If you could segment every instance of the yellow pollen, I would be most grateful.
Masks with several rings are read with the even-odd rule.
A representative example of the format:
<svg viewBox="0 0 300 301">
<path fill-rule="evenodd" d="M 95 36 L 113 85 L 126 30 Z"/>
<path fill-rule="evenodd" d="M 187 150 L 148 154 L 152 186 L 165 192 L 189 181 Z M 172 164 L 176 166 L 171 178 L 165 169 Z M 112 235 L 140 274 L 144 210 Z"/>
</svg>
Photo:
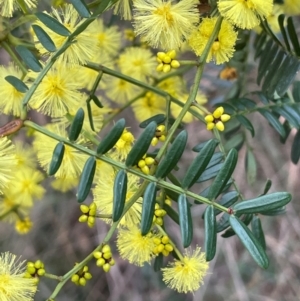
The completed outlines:
<svg viewBox="0 0 300 301">
<path fill-rule="evenodd" d="M 215 41 L 212 46 L 212 49 L 215 51 L 219 50 L 220 46 L 220 42 L 219 41 Z"/>
<path fill-rule="evenodd" d="M 173 23 L 173 17 L 171 13 L 170 12 L 170 8 L 171 4 L 169 3 L 168 3 L 161 8 L 158 8 L 155 12 L 154 10 L 154 14 L 160 15 L 164 17 L 166 21 L 170 24 Z"/>
</svg>

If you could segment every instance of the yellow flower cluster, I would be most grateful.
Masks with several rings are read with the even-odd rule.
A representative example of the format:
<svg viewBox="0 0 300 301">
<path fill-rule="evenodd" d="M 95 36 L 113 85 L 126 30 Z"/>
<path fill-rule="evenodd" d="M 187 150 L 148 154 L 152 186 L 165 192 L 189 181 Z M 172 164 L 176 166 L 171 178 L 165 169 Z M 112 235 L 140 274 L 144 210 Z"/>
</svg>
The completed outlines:
<svg viewBox="0 0 300 301">
<path fill-rule="evenodd" d="M 105 271 L 103 272 L 109 272 L 111 266 L 115 265 L 115 262 L 113 258 L 112 257 L 111 249 L 109 245 L 104 245 L 102 248 L 101 252 L 99 251 L 94 252 L 93 254 L 94 258 L 96 258 L 97 259 L 96 264 L 99 267 L 103 267 L 101 268 Z"/>
<path fill-rule="evenodd" d="M 157 55 L 157 61 L 159 64 L 156 68 L 157 71 L 166 73 L 170 72 L 172 68 L 175 69 L 179 68 L 180 67 L 180 63 L 175 59 L 177 54 L 175 50 L 171 50 L 166 53 L 164 52 L 158 52 Z"/>
<path fill-rule="evenodd" d="M 163 237 L 159 238 L 157 237 L 153 238 L 155 245 L 156 245 L 153 251 L 154 253 L 154 254 L 158 255 L 158 254 L 162 253 L 163 256 L 168 256 L 170 252 L 172 252 L 174 249 L 172 245 L 170 244 L 170 240 L 168 236 L 164 235 Z"/>
<path fill-rule="evenodd" d="M 160 226 L 164 225 L 162 224 L 164 223 L 163 218 L 166 214 L 166 211 L 159 206 L 160 205 L 156 203 L 155 206 L 154 216 L 153 221 L 154 223 Z"/>
<path fill-rule="evenodd" d="M 88 266 L 85 266 L 81 269 L 75 274 L 71 277 L 71 281 L 77 285 L 81 286 L 85 286 L 87 281 L 88 279 L 89 281 L 92 277 L 92 275 L 89 271 L 88 273 L 89 269 Z"/>
<path fill-rule="evenodd" d="M 141 160 L 140 159 L 137 165 L 142 172 L 147 175 L 149 175 L 150 171 L 150 168 L 149 167 L 155 162 L 154 158 L 150 157 L 146 157 L 146 155 L 145 154 Z"/>
<path fill-rule="evenodd" d="M 24 278 L 33 278 L 37 281 L 35 282 L 39 282 L 39 277 L 43 276 L 46 272 L 45 270 L 44 263 L 40 260 L 35 261 L 37 262 L 32 262 L 28 261 L 27 264 L 26 270 L 24 276 Z"/>
<path fill-rule="evenodd" d="M 220 131 L 224 131 L 225 128 L 224 123 L 230 120 L 230 115 L 226 114 L 224 114 L 224 108 L 222 107 L 218 107 L 213 113 L 208 115 L 205 118 L 206 123 L 207 121 L 207 129 L 210 130 L 214 129 L 215 127 Z"/>
<path fill-rule="evenodd" d="M 88 227 L 92 228 L 95 224 L 97 207 L 95 203 L 93 202 L 88 206 L 84 204 L 80 205 L 80 209 L 83 214 L 79 218 L 79 222 L 84 223 L 86 222 L 88 226 Z"/>
<path fill-rule="evenodd" d="M 156 127 L 155 137 L 152 139 L 151 144 L 152 146 L 156 146 L 159 141 L 165 141 L 166 137 L 165 125 L 160 125 Z"/>
<path fill-rule="evenodd" d="M 20 234 L 27 234 L 31 229 L 33 225 L 33 224 L 29 217 L 26 216 L 24 219 L 20 219 L 16 221 L 15 226 L 16 231 Z"/>
</svg>

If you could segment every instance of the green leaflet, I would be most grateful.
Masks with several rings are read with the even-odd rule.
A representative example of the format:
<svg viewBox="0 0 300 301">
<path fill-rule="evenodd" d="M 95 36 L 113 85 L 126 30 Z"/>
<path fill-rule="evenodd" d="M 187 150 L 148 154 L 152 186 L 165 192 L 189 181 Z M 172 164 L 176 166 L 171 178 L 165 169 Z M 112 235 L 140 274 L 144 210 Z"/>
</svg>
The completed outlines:
<svg viewBox="0 0 300 301">
<path fill-rule="evenodd" d="M 51 30 L 59 35 L 64 36 L 68 36 L 71 34 L 69 30 L 57 20 L 49 15 L 45 13 L 41 13 L 39 12 L 35 14 L 38 19 Z"/>
<path fill-rule="evenodd" d="M 89 193 L 92 185 L 95 172 L 96 168 L 96 158 L 94 157 L 90 157 L 86 162 L 83 169 L 78 187 L 77 198 L 77 202 L 81 203 L 85 200 Z"/>
<path fill-rule="evenodd" d="M 239 122 L 247 129 L 251 132 L 252 137 L 256 136 L 255 135 L 255 131 L 251 122 L 245 117 L 241 115 L 237 115 L 236 117 Z"/>
<path fill-rule="evenodd" d="M 5 80 L 11 84 L 16 90 L 22 93 L 26 93 L 28 89 L 27 85 L 22 81 L 16 77 L 11 75 L 5 77 Z"/>
<path fill-rule="evenodd" d="M 257 166 L 255 157 L 252 151 L 253 150 L 247 149 L 247 152 L 245 158 L 245 164 L 247 176 L 247 182 L 251 185 L 253 185 L 255 183 L 257 174 Z"/>
<path fill-rule="evenodd" d="M 180 194 L 179 198 L 178 199 L 178 203 L 179 223 L 181 232 L 181 236 L 184 249 L 185 248 L 187 248 L 191 243 L 193 235 L 193 229 L 191 213 L 190 205 L 185 194 Z"/>
<path fill-rule="evenodd" d="M 230 178 L 235 168 L 237 161 L 238 157 L 237 150 L 235 149 L 231 149 L 227 156 L 223 165 L 216 177 L 213 183 L 210 187 L 210 189 L 207 197 L 212 200 L 216 198 L 222 191 L 224 187 Z"/>
<path fill-rule="evenodd" d="M 56 146 L 53 152 L 52 159 L 50 163 L 48 171 L 48 175 L 51 176 L 55 174 L 61 165 L 63 159 L 65 147 L 63 143 L 61 142 L 59 142 Z"/>
<path fill-rule="evenodd" d="M 166 117 L 164 114 L 158 114 L 156 115 L 151 117 L 145 120 L 139 124 L 139 125 L 140 128 L 144 128 L 150 123 L 153 121 L 157 123 L 155 124 L 161 124 L 165 121 Z"/>
<path fill-rule="evenodd" d="M 204 171 L 208 165 L 214 153 L 215 149 L 218 144 L 217 140 L 212 139 L 202 148 L 197 156 L 193 161 L 187 171 L 183 180 L 182 181 L 182 185 L 183 189 L 187 189 L 193 185 Z"/>
<path fill-rule="evenodd" d="M 56 51 L 56 47 L 54 43 L 50 37 L 44 30 L 44 29 L 37 25 L 33 24 L 32 27 L 38 39 L 41 44 L 46 50 L 50 52 L 54 52 Z"/>
<path fill-rule="evenodd" d="M 162 159 L 157 168 L 155 175 L 158 178 L 162 178 L 166 176 L 171 172 L 178 162 L 182 155 L 186 145 L 188 135 L 186 130 L 180 132 L 174 140 L 168 151 L 163 159 Z"/>
<path fill-rule="evenodd" d="M 84 18 L 88 18 L 92 15 L 91 14 L 86 4 L 83 0 L 71 0 L 71 2 L 74 7 L 80 16 Z"/>
<path fill-rule="evenodd" d="M 114 146 L 121 136 L 125 128 L 125 119 L 123 118 L 119 120 L 118 120 L 114 126 L 110 131 L 102 140 L 98 146 L 97 149 L 97 154 L 104 154 L 108 151 Z"/>
<path fill-rule="evenodd" d="M 84 120 L 84 116 L 85 114 L 83 109 L 81 108 L 79 108 L 74 118 L 69 131 L 69 140 L 73 142 L 74 141 L 76 141 L 81 132 Z"/>
<path fill-rule="evenodd" d="M 277 192 L 270 194 L 261 196 L 257 198 L 249 200 L 244 201 L 233 206 L 233 211 L 234 209 L 235 214 L 254 213 L 258 213 L 275 209 L 279 208 L 284 206 L 291 201 L 291 194 L 286 192 Z"/>
<path fill-rule="evenodd" d="M 208 206 L 207 207 L 204 214 L 204 220 L 205 226 L 204 224 L 205 230 L 205 245 L 206 261 L 210 261 L 214 258 L 216 251 L 217 238 L 216 225 L 216 218 L 214 212 L 214 208 L 212 205 Z"/>
<path fill-rule="evenodd" d="M 229 219 L 231 227 L 232 227 L 236 234 L 238 236 L 245 247 L 259 266 L 265 269 L 269 266 L 269 262 L 268 258 L 263 248 L 250 230 L 236 217 L 232 215 L 231 215 Z"/>
<path fill-rule="evenodd" d="M 17 53 L 20 55 L 20 56 L 29 69 L 30 69 L 35 72 L 39 72 L 42 70 L 42 66 L 40 62 L 38 60 L 32 53 L 31 51 L 30 51 L 25 47 L 21 45 L 16 46 L 16 48 Z"/>
<path fill-rule="evenodd" d="M 297 164 L 299 160 L 300 156 L 300 130 L 298 130 L 294 138 L 291 150 L 291 161 L 295 164 Z"/>
<path fill-rule="evenodd" d="M 154 136 L 156 129 L 157 125 L 156 122 L 152 121 L 152 122 L 148 124 L 148 125 L 140 136 L 137 140 L 133 146 L 126 159 L 125 163 L 128 167 L 136 165 L 140 159 L 144 156 L 148 149 Z"/>
<path fill-rule="evenodd" d="M 251 227 L 253 235 L 254 235 L 259 242 L 263 248 L 265 251 L 266 249 L 266 245 L 264 233 L 262 227 L 260 218 L 257 216 L 253 216 L 251 223 Z"/>
<path fill-rule="evenodd" d="M 153 221 L 154 212 L 156 199 L 156 183 L 152 182 L 146 187 L 145 193 L 144 191 L 142 210 L 141 225 L 141 233 L 142 235 L 146 235 L 151 229 L 151 228 Z"/>
<path fill-rule="evenodd" d="M 113 209 L 112 218 L 113 222 L 117 221 L 121 218 L 123 211 L 126 199 L 127 187 L 127 174 L 124 170 L 120 170 L 117 174 L 115 178 L 113 192 Z"/>
</svg>

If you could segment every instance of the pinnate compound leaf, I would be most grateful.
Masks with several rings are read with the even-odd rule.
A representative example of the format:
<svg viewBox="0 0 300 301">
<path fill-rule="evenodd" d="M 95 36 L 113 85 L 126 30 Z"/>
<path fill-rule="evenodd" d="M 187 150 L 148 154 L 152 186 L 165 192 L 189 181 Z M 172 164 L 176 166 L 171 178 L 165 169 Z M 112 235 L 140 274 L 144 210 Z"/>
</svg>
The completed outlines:
<svg viewBox="0 0 300 301">
<path fill-rule="evenodd" d="M 191 243 L 193 235 L 193 229 L 191 213 L 190 205 L 185 194 L 181 194 L 178 199 L 178 201 L 179 223 L 181 232 L 181 236 L 184 249 L 185 248 L 187 248 Z"/>
<path fill-rule="evenodd" d="M 182 186 L 185 190 L 186 189 L 192 186 L 203 172 L 208 165 L 214 153 L 216 146 L 217 148 L 218 142 L 215 141 L 217 140 L 212 139 L 203 147 L 197 156 L 193 161 L 187 171 L 183 180 L 182 181 Z"/>
<path fill-rule="evenodd" d="M 114 126 L 110 131 L 102 140 L 98 146 L 97 149 L 97 154 L 104 154 L 108 151 L 114 146 L 121 136 L 125 128 L 125 119 L 123 118 L 119 120 L 118 120 Z"/>
<path fill-rule="evenodd" d="M 258 213 L 270 210 L 277 209 L 284 206 L 290 202 L 291 200 L 291 194 L 286 192 L 276 192 L 271 194 L 260 196 L 260 197 L 249 200 L 244 201 L 239 203 L 232 207 L 235 213 L 235 214 L 256 213 Z"/>
<path fill-rule="evenodd" d="M 33 24 L 32 27 L 38 39 L 41 44 L 46 50 L 50 52 L 54 52 L 56 51 L 56 47 L 50 36 L 47 34 L 43 28 L 37 25 Z"/>
<path fill-rule="evenodd" d="M 59 21 L 47 14 L 45 13 L 39 12 L 35 14 L 38 19 L 47 27 L 59 35 L 64 36 L 68 36 L 71 34 L 69 30 L 62 24 Z"/>
<path fill-rule="evenodd" d="M 94 157 L 90 157 L 86 162 L 83 169 L 78 187 L 77 198 L 77 202 L 81 203 L 86 199 L 90 191 L 93 181 L 96 168 L 96 158 Z"/>
<path fill-rule="evenodd" d="M 132 166 L 136 165 L 141 158 L 145 155 L 150 145 L 155 133 L 157 125 L 156 122 L 152 121 L 152 122 L 148 124 L 148 125 L 140 136 L 135 143 L 129 153 L 125 162 L 126 166 Z"/>
<path fill-rule="evenodd" d="M 158 178 L 162 178 L 166 176 L 171 172 L 178 162 L 184 152 L 187 141 L 187 136 L 188 138 L 187 130 L 186 132 L 185 130 L 180 132 L 174 140 L 172 144 L 166 154 L 164 158 L 162 159 L 157 168 L 155 175 Z"/>
<path fill-rule="evenodd" d="M 113 207 L 112 218 L 113 222 L 117 221 L 121 218 L 125 204 L 126 199 L 127 187 L 128 178 L 127 180 L 127 174 L 124 170 L 120 170 L 117 174 L 115 178 L 113 190 Z"/>
<path fill-rule="evenodd" d="M 204 215 L 205 231 L 205 245 L 206 261 L 210 261 L 214 258 L 216 251 L 217 238 L 216 225 L 216 218 L 214 212 L 214 207 L 210 205 L 206 208 Z"/>
<path fill-rule="evenodd" d="M 259 266 L 265 269 L 269 266 L 269 261 L 264 249 L 259 242 L 255 237 L 251 231 L 247 228 L 247 226 L 236 217 L 232 215 L 231 215 L 229 219 L 231 227 L 235 232 L 237 236 L 238 236 L 245 247 Z"/>
<path fill-rule="evenodd" d="M 151 229 L 151 228 L 153 221 L 154 212 L 156 199 L 156 183 L 152 182 L 146 187 L 143 198 L 142 212 L 141 223 L 141 233 L 142 235 L 146 235 Z"/>
</svg>

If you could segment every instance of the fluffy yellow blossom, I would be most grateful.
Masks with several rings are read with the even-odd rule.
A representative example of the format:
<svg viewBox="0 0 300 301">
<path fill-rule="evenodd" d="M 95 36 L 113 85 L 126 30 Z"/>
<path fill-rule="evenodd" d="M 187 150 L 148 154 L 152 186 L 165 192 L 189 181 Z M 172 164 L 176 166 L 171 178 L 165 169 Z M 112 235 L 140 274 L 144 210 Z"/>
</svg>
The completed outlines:
<svg viewBox="0 0 300 301">
<path fill-rule="evenodd" d="M 94 38 L 96 39 L 99 50 L 97 53 L 100 57 L 103 55 L 110 56 L 108 57 L 113 57 L 117 55 L 120 50 L 121 46 L 121 33 L 118 27 L 119 26 L 116 26 L 106 27 L 102 19 L 96 19 L 90 26 L 92 31 L 94 31 Z"/>
<path fill-rule="evenodd" d="M 51 183 L 51 186 L 56 190 L 60 191 L 64 193 L 77 187 L 78 186 L 79 178 L 73 178 L 61 177 L 63 178 L 58 178 L 54 179 Z"/>
<path fill-rule="evenodd" d="M 25 217 L 24 219 L 20 219 L 15 223 L 15 227 L 16 231 L 20 234 L 27 234 L 31 229 L 33 225 L 33 224 L 29 217 Z"/>
<path fill-rule="evenodd" d="M 243 29 L 251 29 L 260 24 L 260 18 L 264 19 L 268 17 L 272 12 L 273 4 L 273 0 L 218 0 L 218 8 L 221 15 L 235 25 Z"/>
<path fill-rule="evenodd" d="M 283 7 L 284 13 L 292 15 L 296 15 L 300 13 L 300 1 L 298 0 L 285 0 L 283 4 Z"/>
<path fill-rule="evenodd" d="M 132 106 L 136 119 L 140 122 L 141 122 L 149 118 L 158 114 L 162 114 L 165 113 L 165 109 L 166 107 L 164 98 L 152 92 L 147 92 L 146 95 L 134 102 Z"/>
<path fill-rule="evenodd" d="M 55 175 L 56 178 L 60 178 L 77 179 L 81 175 L 83 167 L 85 163 L 88 158 L 88 156 L 77 150 L 65 144 L 65 149 L 63 159 L 60 167 Z M 39 132 L 35 132 L 34 136 L 35 138 L 33 144 L 34 148 L 37 153 L 37 157 L 40 164 L 43 168 L 47 171 L 52 158 L 53 152 L 58 142 L 55 140 Z M 56 124 L 52 124 L 47 126 L 46 128 L 51 131 L 58 135 L 67 138 L 67 133 L 65 128 Z M 80 138 L 76 143 L 80 144 L 83 142 Z"/>
<path fill-rule="evenodd" d="M 146 235 L 142 237 L 139 226 L 134 225 L 125 229 L 120 228 L 118 232 L 117 243 L 118 250 L 122 258 L 128 260 L 129 262 L 138 266 L 142 266 L 146 263 L 150 263 L 151 259 L 155 256 L 153 252 L 155 245 L 154 241 L 155 235 L 150 232 Z"/>
<path fill-rule="evenodd" d="M 132 0 L 119 0 L 118 2 L 117 0 L 114 6 L 114 14 L 117 14 L 121 16 L 121 18 L 125 19 L 126 20 L 131 20 L 132 16 L 131 8 L 132 4 Z"/>
<path fill-rule="evenodd" d="M 29 102 L 30 107 L 37 110 L 42 113 L 48 115 L 52 117 L 61 117 L 70 111 L 71 108 L 78 106 L 78 102 L 81 98 L 81 93 L 77 90 L 81 88 L 80 83 L 76 79 L 76 72 L 79 70 L 76 68 L 66 68 L 66 66 L 56 63 L 54 68 L 50 70 L 43 79 L 41 83 L 37 88 L 33 96 Z M 29 74 L 34 79 L 38 74 L 33 72 Z"/>
<path fill-rule="evenodd" d="M 138 47 L 130 47 L 125 50 L 120 56 L 118 61 L 118 65 L 122 73 L 130 76 L 142 81 L 146 81 L 147 77 L 152 76 L 156 66 L 155 58 L 150 50 Z"/>
<path fill-rule="evenodd" d="M 4 17 L 11 17 L 13 16 L 13 12 L 17 9 L 20 9 L 20 6 L 17 0 L 0 0 L 0 15 Z M 36 7 L 37 0 L 24 0 L 24 1 L 28 8 Z"/>
<path fill-rule="evenodd" d="M 9 140 L 5 137 L 0 138 L 0 194 L 4 193 L 3 192 L 3 189 L 8 186 L 9 182 L 13 179 L 14 175 L 14 171 L 17 164 L 14 145 L 12 145 L 10 140 Z"/>
<path fill-rule="evenodd" d="M 112 101 L 119 104 L 125 104 L 136 96 L 140 93 L 141 93 L 141 89 L 138 87 L 130 83 L 129 82 L 119 78 L 108 76 L 107 76 L 105 92 L 108 98 Z M 106 79 L 105 75 L 103 79 Z"/>
<path fill-rule="evenodd" d="M 169 287 L 181 293 L 194 292 L 198 290 L 200 286 L 203 282 L 203 278 L 207 273 L 209 266 L 205 259 L 205 253 L 200 251 L 202 250 L 198 246 L 193 252 L 186 250 L 182 260 L 176 260 L 171 263 L 169 263 L 167 267 L 161 269 L 163 274 L 163 280 L 167 285 Z"/>
<path fill-rule="evenodd" d="M 21 79 L 22 73 L 19 68 L 11 64 L 7 66 L 0 66 L 0 87 L 1 85 L 0 94 L 0 112 L 9 115 L 20 116 L 21 112 L 21 108 L 22 100 L 25 94 L 19 91 L 13 86 L 5 80 L 5 77 L 11 75 Z"/>
<path fill-rule="evenodd" d="M 32 301 L 37 289 L 35 280 L 32 278 L 24 278 L 24 261 L 20 261 L 20 259 L 17 259 L 17 256 L 7 252 L 0 254 L 0 293 L 1 301 Z"/>
<path fill-rule="evenodd" d="M 233 56 L 235 49 L 234 47 L 237 39 L 237 33 L 229 22 L 224 19 L 217 37 L 212 46 L 207 57 L 206 62 L 210 62 L 212 60 L 216 62 L 216 64 L 221 64 L 228 61 Z M 193 49 L 197 56 L 201 56 L 205 48 L 217 22 L 217 17 L 213 18 L 204 18 L 200 24 L 197 30 L 193 31 L 189 39 L 189 43 L 192 49 Z"/>
<path fill-rule="evenodd" d="M 65 50 L 59 57 L 57 61 L 60 63 L 68 64 L 83 64 L 90 60 L 96 52 L 100 50 L 97 44 L 98 43 L 94 36 L 95 32 L 91 26 L 89 26 L 81 33 L 74 39 L 72 45 Z M 66 4 L 61 8 L 57 9 L 52 8 L 52 11 L 50 15 L 56 19 L 68 29 L 72 34 L 76 29 L 84 20 L 79 21 L 80 19 L 78 14 L 74 7 L 70 4 Z M 40 21 L 37 21 L 35 24 L 43 28 L 50 37 L 54 43 L 57 48 L 61 47 L 64 43 L 68 37 L 59 35 L 51 30 L 47 27 Z M 39 51 L 42 55 L 49 53 L 42 45 L 38 40 L 36 36 L 33 37 L 36 42 L 36 46 Z"/>
<path fill-rule="evenodd" d="M 17 164 L 17 168 L 20 169 L 26 167 L 31 168 L 35 168 L 37 164 L 36 157 L 34 151 L 31 146 L 27 145 L 24 143 L 20 141 L 17 141 L 13 144 L 15 144 L 15 149 Z"/>
<path fill-rule="evenodd" d="M 41 200 L 46 190 L 41 186 L 41 182 L 44 178 L 41 172 L 27 167 L 17 169 L 14 174 L 14 178 L 10 181 L 8 186 L 4 190 L 4 194 L 11 192 L 14 198 L 14 202 L 17 204 L 22 204 L 23 206 L 30 207 L 32 206 L 35 199 Z"/>
<path fill-rule="evenodd" d="M 172 49 L 177 50 L 189 36 L 194 26 L 199 22 L 199 12 L 197 9 L 198 0 L 184 0 L 177 2 L 170 0 L 167 1 L 163 0 L 135 0 L 133 4 L 134 6 L 134 27 L 136 35 L 141 35 L 149 45 L 155 48 L 159 47 L 165 50 Z"/>
<path fill-rule="evenodd" d="M 111 171 L 110 173 L 100 176 L 96 183 L 96 187 L 93 191 L 94 201 L 100 214 L 112 214 L 113 204 L 113 189 L 115 177 L 116 176 L 115 172 Z M 122 218 L 119 225 L 122 226 L 130 227 L 139 223 L 141 218 L 142 202 L 142 198 L 139 198 L 126 213 Z M 139 188 L 139 178 L 131 174 L 128 174 L 128 181 L 127 188 L 126 201 L 127 203 L 130 199 Z M 109 222 L 112 220 L 104 220 Z"/>
</svg>

